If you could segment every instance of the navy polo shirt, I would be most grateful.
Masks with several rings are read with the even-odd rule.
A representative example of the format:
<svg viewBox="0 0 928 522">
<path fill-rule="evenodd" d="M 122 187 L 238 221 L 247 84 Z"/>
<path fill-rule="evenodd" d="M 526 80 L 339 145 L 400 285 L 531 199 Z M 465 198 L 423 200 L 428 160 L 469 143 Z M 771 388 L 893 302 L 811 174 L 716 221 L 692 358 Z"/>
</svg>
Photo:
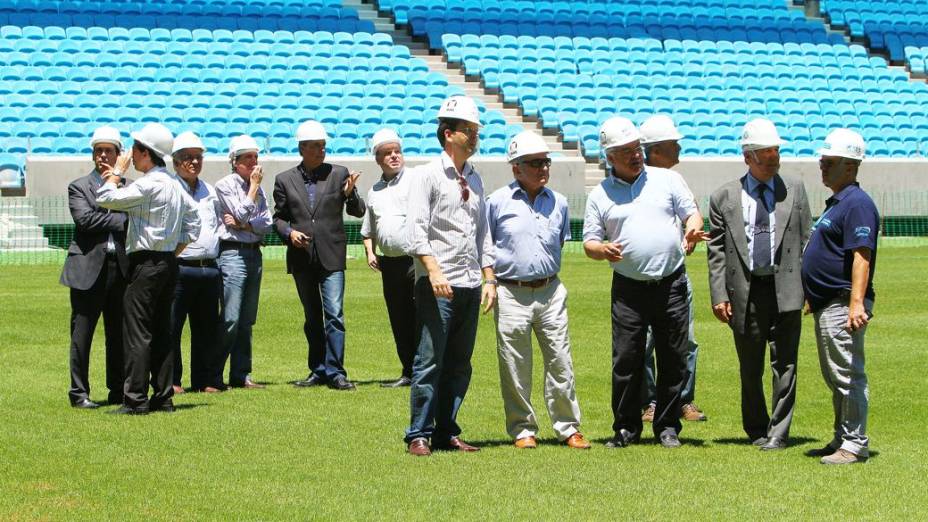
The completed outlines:
<svg viewBox="0 0 928 522">
<path fill-rule="evenodd" d="M 877 237 L 879 229 L 879 214 L 872 199 L 855 182 L 826 200 L 826 209 L 814 225 L 810 239 L 802 258 L 802 279 L 806 298 L 814 312 L 822 309 L 829 302 L 851 288 L 851 275 L 854 249 L 864 247 L 871 250 L 870 271 L 864 299 L 874 300 L 874 293 L 872 284 L 877 252 Z"/>
</svg>

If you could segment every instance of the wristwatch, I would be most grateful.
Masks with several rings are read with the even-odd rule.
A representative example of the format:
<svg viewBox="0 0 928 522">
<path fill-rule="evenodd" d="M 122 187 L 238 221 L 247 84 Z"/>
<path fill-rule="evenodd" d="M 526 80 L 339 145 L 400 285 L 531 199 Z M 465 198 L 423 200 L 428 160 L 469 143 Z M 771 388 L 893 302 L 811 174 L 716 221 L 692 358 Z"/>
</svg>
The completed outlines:
<svg viewBox="0 0 928 522">
<path fill-rule="evenodd" d="M 484 281 L 484 284 L 490 284 L 488 285 L 498 286 L 499 283 L 497 279 L 489 279 Z"/>
</svg>

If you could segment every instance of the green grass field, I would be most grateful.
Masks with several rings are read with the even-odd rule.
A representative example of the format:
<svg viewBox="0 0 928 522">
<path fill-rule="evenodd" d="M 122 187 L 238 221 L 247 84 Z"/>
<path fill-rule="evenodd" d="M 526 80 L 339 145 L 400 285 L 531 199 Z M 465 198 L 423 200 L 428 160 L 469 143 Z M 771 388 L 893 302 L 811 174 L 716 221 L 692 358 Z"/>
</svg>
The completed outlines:
<svg viewBox="0 0 928 522">
<path fill-rule="evenodd" d="M 923 436 L 928 416 L 925 339 L 925 274 L 928 270 L 928 247 L 894 247 L 884 242 L 877 261 L 877 313 L 868 333 L 867 364 L 871 389 L 870 432 L 873 456 L 866 465 L 828 468 L 803 453 L 829 441 L 832 422 L 829 394 L 819 373 L 810 317 L 805 318 L 800 358 L 798 400 L 789 449 L 767 454 L 745 444 L 740 424 L 737 362 L 729 330 L 711 317 L 704 252 L 697 252 L 687 263 L 696 288 L 697 338 L 701 345 L 696 399 L 710 421 L 683 426 L 683 449 L 667 451 L 648 438 L 643 445 L 607 451 L 602 444 L 611 435 L 610 382 L 609 267 L 573 253 L 566 255 L 562 277 L 568 289 L 572 345 L 584 432 L 596 445 L 585 453 L 557 445 L 550 427 L 541 426 L 542 446 L 534 451 L 517 451 L 505 435 L 491 315 L 482 318 L 473 362 L 475 375 L 459 418 L 466 440 L 484 447 L 478 454 L 439 454 L 424 460 L 405 455 L 402 436 L 408 421 L 408 390 L 382 390 L 376 382 L 397 377 L 398 367 L 377 277 L 359 260 L 349 261 L 345 307 L 348 333 L 346 367 L 359 389 L 352 393 L 293 388 L 288 381 L 306 376 L 306 348 L 301 329 L 301 311 L 293 285 L 279 260 L 267 261 L 255 341 L 254 378 L 269 385 L 266 390 L 235 390 L 219 395 L 185 394 L 176 398 L 178 413 L 125 417 L 68 408 L 68 292 L 57 284 L 58 266 L 2 267 L 0 278 L 0 519 L 5 520 L 376 520 L 485 520 L 728 519 L 751 520 L 814 519 L 925 520 L 928 516 L 928 454 Z M 98 330 L 91 366 L 93 399 L 104 401 L 102 331 Z M 540 361 L 536 355 L 535 407 L 541 409 Z"/>
</svg>

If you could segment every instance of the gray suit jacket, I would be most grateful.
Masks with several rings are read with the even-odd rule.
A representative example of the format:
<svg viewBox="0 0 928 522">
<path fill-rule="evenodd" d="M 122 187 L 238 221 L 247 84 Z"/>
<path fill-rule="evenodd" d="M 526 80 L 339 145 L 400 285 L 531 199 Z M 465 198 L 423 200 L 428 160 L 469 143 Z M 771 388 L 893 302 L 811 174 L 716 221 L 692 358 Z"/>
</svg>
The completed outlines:
<svg viewBox="0 0 928 522">
<path fill-rule="evenodd" d="M 708 242 L 708 257 L 711 299 L 713 305 L 729 301 L 732 307 L 732 317 L 730 327 L 743 334 L 751 279 L 748 260 L 748 246 L 743 217 L 742 190 L 745 176 L 719 187 L 710 197 L 710 238 Z M 774 261 L 777 304 L 780 312 L 799 310 L 803 307 L 804 298 L 801 280 L 801 257 L 811 232 L 811 216 L 805 188 L 801 181 L 776 175 L 774 179 L 775 213 L 775 254 Z"/>
<path fill-rule="evenodd" d="M 79 290 L 87 290 L 93 286 L 105 262 L 106 254 L 106 246 L 110 233 L 113 237 L 120 271 L 124 277 L 128 276 L 129 264 L 125 249 L 127 214 L 106 210 L 96 204 L 96 192 L 100 185 L 92 173 L 71 182 L 68 187 L 69 208 L 76 227 L 60 279 L 62 285 Z"/>
</svg>

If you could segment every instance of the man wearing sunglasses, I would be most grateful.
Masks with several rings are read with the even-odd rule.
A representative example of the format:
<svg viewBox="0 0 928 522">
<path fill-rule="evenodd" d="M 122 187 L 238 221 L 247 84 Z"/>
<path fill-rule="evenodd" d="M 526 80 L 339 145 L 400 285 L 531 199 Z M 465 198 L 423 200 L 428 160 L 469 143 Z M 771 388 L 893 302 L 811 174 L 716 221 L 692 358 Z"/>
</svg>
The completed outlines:
<svg viewBox="0 0 928 522">
<path fill-rule="evenodd" d="M 172 306 L 171 339 L 174 357 L 173 374 L 174 395 L 185 392 L 182 386 L 182 372 L 181 339 L 184 325 L 189 315 L 190 333 L 190 376 L 191 390 L 207 392 L 216 392 L 221 390 L 213 384 L 212 365 L 216 360 L 217 332 L 221 286 L 221 276 L 216 260 L 219 250 L 219 225 L 221 221 L 221 207 L 214 188 L 199 178 L 203 166 L 205 146 L 197 135 L 189 131 L 180 134 L 175 138 L 172 151 L 172 158 L 175 171 L 182 181 L 184 187 L 195 202 L 201 226 L 196 240 L 186 246 L 177 257 L 178 273 Z"/>
<path fill-rule="evenodd" d="M 866 434 L 869 393 L 867 377 L 864 368 L 864 336 L 871 318 L 875 295 L 872 284 L 876 259 L 879 214 L 873 200 L 859 186 L 856 178 L 865 153 L 865 142 L 858 133 L 845 129 L 836 129 L 827 136 L 825 147 L 819 151 L 821 155 L 820 166 L 823 184 L 833 192 L 822 215 L 815 224 L 807 247 L 803 254 L 802 279 L 809 310 L 814 314 L 816 338 L 822 374 L 831 393 L 834 410 L 833 439 L 823 448 L 808 453 L 821 457 L 822 464 L 849 464 L 867 461 L 869 440 Z"/>
<path fill-rule="evenodd" d="M 460 439 L 461 429 L 455 420 L 469 385 L 471 374 L 471 357 L 476 336 L 480 304 L 485 313 L 493 307 L 496 297 L 492 246 L 487 226 L 483 184 L 481 178 L 468 161 L 478 150 L 480 121 L 478 108 L 472 99 L 462 96 L 452 96 L 444 101 L 439 111 L 437 136 L 443 150 L 440 157 L 407 173 L 412 181 L 407 219 L 408 248 L 416 263 L 415 302 L 420 338 L 413 364 L 411 392 L 411 421 L 404 440 L 409 454 L 428 457 L 432 449 L 471 452 L 479 450 Z M 485 281 L 481 292 L 481 275 Z"/>
<path fill-rule="evenodd" d="M 640 410 L 646 336 L 649 326 L 654 336 L 658 367 L 656 413 L 653 422 L 653 433 L 665 448 L 680 447 L 682 392 L 687 376 L 686 365 L 689 310 L 683 250 L 691 250 L 696 243 L 705 239 L 702 218 L 691 193 L 680 175 L 674 171 L 645 165 L 638 128 L 626 118 L 614 117 L 603 123 L 600 134 L 601 145 L 611 166 L 610 173 L 588 196 L 584 226 L 584 250 L 589 258 L 609 261 L 613 270 L 611 297 L 613 365 L 612 378 L 613 439 L 607 443 L 607 447 L 620 448 L 639 441 L 643 424 Z M 679 222 L 685 223 L 684 244 L 681 244 Z"/>
<path fill-rule="evenodd" d="M 558 277 L 563 243 L 570 238 L 568 203 L 564 196 L 546 187 L 550 174 L 551 161 L 547 144 L 541 135 L 526 130 L 510 139 L 507 156 L 516 180 L 494 192 L 488 199 L 488 224 L 495 250 L 494 271 L 498 280 L 496 316 L 497 351 L 507 431 L 519 449 L 537 448 L 538 423 L 531 403 L 532 371 L 532 331 L 538 340 L 544 367 L 544 398 L 550 420 L 558 440 L 575 449 L 589 449 L 590 445 L 579 431 L 580 411 L 576 395 L 568 332 L 567 291 Z"/>
</svg>

